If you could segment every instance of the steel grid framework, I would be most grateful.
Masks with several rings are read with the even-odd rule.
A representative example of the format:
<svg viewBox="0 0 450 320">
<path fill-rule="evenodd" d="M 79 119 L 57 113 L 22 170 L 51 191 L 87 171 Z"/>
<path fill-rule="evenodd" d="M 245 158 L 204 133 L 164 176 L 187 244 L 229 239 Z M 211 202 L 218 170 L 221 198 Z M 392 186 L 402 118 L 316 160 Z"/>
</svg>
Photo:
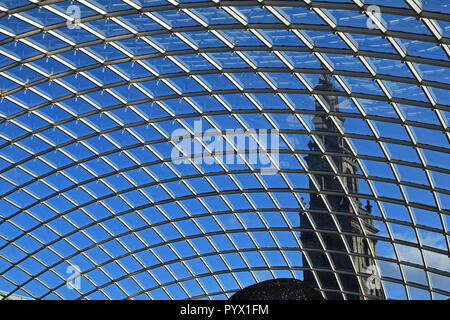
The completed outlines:
<svg viewBox="0 0 450 320">
<path fill-rule="evenodd" d="M 378 1 L 199 1 L 39 1 L 3 1 L 0 5 L 1 102 L 0 115 L 1 202 L 0 211 L 0 287 L 2 299 L 18 295 L 39 299 L 96 299 L 103 298 L 178 299 L 225 298 L 247 285 L 267 279 L 288 276 L 302 279 L 302 270 L 312 270 L 322 293 L 335 291 L 346 297 L 339 275 L 351 273 L 334 268 L 331 254 L 362 255 L 351 251 L 337 217 L 348 213 L 333 211 L 327 196 L 345 196 L 357 213 L 357 199 L 374 201 L 373 221 L 381 233 L 369 236 L 358 216 L 364 237 L 378 240 L 378 254 L 370 253 L 381 272 L 381 284 L 387 298 L 447 299 L 450 295 L 449 232 L 449 129 L 450 7 L 439 1 L 397 0 L 389 6 L 377 5 L 380 15 L 373 11 Z M 350 175 L 337 171 L 333 158 L 346 156 L 328 151 L 319 138 L 333 133 L 316 131 L 311 121 L 312 115 L 326 116 L 337 125 L 339 117 L 347 120 L 335 135 L 343 138 L 358 164 L 359 173 Z M 278 164 L 261 141 L 253 135 L 257 148 L 240 150 L 226 135 L 226 130 L 236 126 L 241 130 L 274 129 L 282 140 Z M 179 148 L 171 132 L 180 128 L 202 148 L 200 153 L 172 158 L 166 149 Z M 298 213 L 306 214 L 322 247 L 304 249 L 298 234 L 304 230 L 298 223 Z M 213 151 L 191 125 L 197 119 L 215 131 L 206 135 L 224 138 L 228 150 Z M 251 154 L 263 151 L 272 164 L 274 175 L 265 175 L 247 159 Z M 310 171 L 303 156 L 319 153 L 334 171 Z M 341 185 L 342 191 L 321 190 L 314 175 L 318 175 L 332 175 Z M 324 252 L 332 270 L 319 269 L 310 264 L 308 252 Z M 346 245 L 340 252 L 326 248 L 322 235 L 338 234 Z M 339 92 L 314 90 L 320 74 L 330 75 Z M 316 227 L 312 214 L 330 214 L 335 224 L 335 231 Z M 81 286 L 70 289 L 66 285 L 68 265 L 80 268 Z M 341 290 L 329 289 L 318 281 L 317 272 L 332 272 Z M 311 210 L 304 201 L 311 194 L 320 195 L 328 210 Z M 324 96 L 338 96 L 342 108 L 336 112 L 324 103 Z M 361 193 L 349 193 L 346 178 L 358 179 Z M 243 161 L 241 167 L 226 164 L 221 156 L 230 154 Z M 195 160 L 208 155 L 216 164 L 210 168 Z M 313 140 L 320 150 L 307 150 L 305 141 Z M 80 10 L 81 16 L 70 15 L 74 6 Z M 314 181 L 316 188 L 310 190 L 306 180 Z M 309 265 L 301 265 L 302 253 Z M 313 108 L 317 102 L 324 110 Z M 359 278 L 360 289 L 366 284 Z"/>
</svg>

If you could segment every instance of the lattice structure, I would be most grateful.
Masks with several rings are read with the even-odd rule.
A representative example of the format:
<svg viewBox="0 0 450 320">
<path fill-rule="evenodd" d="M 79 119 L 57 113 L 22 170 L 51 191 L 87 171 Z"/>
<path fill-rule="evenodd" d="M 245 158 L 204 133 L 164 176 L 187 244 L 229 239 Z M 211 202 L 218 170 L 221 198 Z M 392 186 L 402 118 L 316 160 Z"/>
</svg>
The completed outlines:
<svg viewBox="0 0 450 320">
<path fill-rule="evenodd" d="M 306 204 L 312 194 L 320 196 L 326 205 L 329 196 L 343 196 L 353 204 L 370 200 L 376 235 L 366 233 L 360 216 L 363 237 L 377 241 L 377 252 L 353 253 L 344 245 L 346 254 L 375 260 L 381 278 L 379 282 L 388 299 L 448 299 L 450 295 L 449 229 L 450 219 L 450 154 L 448 122 L 450 107 L 450 4 L 439 0 L 240 1 L 110 0 L 49 1 L 1 0 L 0 5 L 0 280 L 1 299 L 16 296 L 38 299 L 225 299 L 243 287 L 274 278 L 303 278 L 302 271 L 324 272 L 301 262 L 312 251 L 324 252 L 339 286 L 342 271 L 334 267 L 331 256 L 337 252 L 326 247 L 323 236 L 329 232 L 346 239 L 337 217 L 349 213 L 333 211 L 330 205 L 320 212 L 311 212 Z M 357 164 L 358 172 L 351 175 L 336 169 L 333 158 L 344 156 L 326 149 L 320 138 L 331 133 L 314 129 L 313 116 L 325 116 L 339 128 L 335 135 L 344 140 Z M 299 212 L 308 216 L 321 247 L 305 250 L 300 240 Z M 319 175 L 332 175 L 341 186 L 340 192 L 309 187 L 309 181 Z M 334 171 L 311 172 L 305 159 L 309 155 L 320 155 Z M 320 214 L 331 216 L 336 225 L 334 230 L 317 229 L 312 218 Z M 338 92 L 314 90 L 321 75 L 330 77 Z M 272 150 L 257 133 L 266 130 L 279 139 L 279 148 Z M 194 155 L 186 153 L 173 133 L 192 140 Z M 245 134 L 253 140 L 241 149 L 233 137 Z M 331 108 L 324 97 L 338 97 L 339 111 Z M 358 193 L 350 192 L 346 185 L 349 178 L 358 182 Z M 270 171 L 250 159 L 256 154 L 270 165 Z M 224 149 L 212 148 L 211 140 L 223 142 Z M 341 287 L 336 292 L 346 299 L 348 293 Z M 329 289 L 319 282 L 319 289 L 324 295 Z M 319 150 L 307 147 L 313 142 Z M 336 125 L 345 118 L 345 126 Z"/>
</svg>

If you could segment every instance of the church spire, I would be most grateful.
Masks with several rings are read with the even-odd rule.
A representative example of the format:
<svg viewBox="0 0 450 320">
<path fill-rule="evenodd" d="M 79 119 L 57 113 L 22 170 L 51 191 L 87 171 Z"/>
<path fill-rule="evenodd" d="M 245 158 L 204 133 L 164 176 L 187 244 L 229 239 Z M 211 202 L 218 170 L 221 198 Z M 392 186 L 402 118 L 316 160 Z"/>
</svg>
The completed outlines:
<svg viewBox="0 0 450 320">
<path fill-rule="evenodd" d="M 375 265 L 374 260 L 369 256 L 376 255 L 376 240 L 364 237 L 363 227 L 367 235 L 375 235 L 378 231 L 370 218 L 373 207 L 368 202 L 364 209 L 356 196 L 359 192 L 359 188 L 357 175 L 358 171 L 357 163 L 352 156 L 346 142 L 339 133 L 339 129 L 343 129 L 345 119 L 335 115 L 339 112 L 338 96 L 331 93 L 339 90 L 332 83 L 328 71 L 323 70 L 314 89 L 320 97 L 322 103 L 316 102 L 316 114 L 312 119 L 314 130 L 318 132 L 316 140 L 324 147 L 319 149 L 315 142 L 309 141 L 308 146 L 312 152 L 305 158 L 309 169 L 313 174 L 309 182 L 312 192 L 310 197 L 308 214 L 300 214 L 301 238 L 303 247 L 316 249 L 323 246 L 315 236 L 311 221 L 315 222 L 315 228 L 323 230 L 335 230 L 337 222 L 346 235 L 328 234 L 322 240 L 326 249 L 344 252 L 348 247 L 351 255 L 333 255 L 332 259 L 333 267 L 323 253 L 315 251 L 308 251 L 308 259 L 303 255 L 303 265 L 318 269 L 331 271 L 319 273 L 316 278 L 310 270 L 304 270 L 304 282 L 315 287 L 319 287 L 318 280 L 321 286 L 331 290 L 325 293 L 328 299 L 338 299 L 343 298 L 337 292 L 342 289 L 351 293 L 346 295 L 347 299 L 360 299 L 362 294 L 379 297 L 383 296 L 381 289 L 369 292 L 365 286 L 361 291 L 357 274 L 364 274 L 363 281 L 368 280 Z M 334 268 L 347 271 L 356 275 L 340 275 L 340 286 L 332 272 Z M 334 163 L 333 168 L 321 153 L 322 148 L 326 152 L 336 154 L 330 157 Z M 326 196 L 326 202 L 315 192 L 317 188 L 321 191 L 330 192 Z M 357 216 L 364 214 L 366 218 L 361 226 Z M 335 169 L 342 175 L 342 180 L 335 179 Z M 335 212 L 342 213 L 336 215 L 334 219 L 328 213 L 330 209 Z M 353 205 L 352 199 L 357 201 L 357 206 Z M 328 110 L 324 110 L 323 103 L 327 105 Z M 328 113 L 333 113 L 333 119 Z"/>
<path fill-rule="evenodd" d="M 320 74 L 318 83 L 317 84 L 314 88 L 315 91 L 338 92 L 340 91 L 332 82 L 327 70 L 324 69 L 322 73 Z M 338 97 L 337 96 L 333 96 L 328 94 L 329 95 L 323 95 L 323 97 L 327 104 L 330 111 L 339 111 Z M 316 104 L 316 110 L 320 110 L 323 111 L 323 109 L 321 105 L 317 103 Z"/>
<path fill-rule="evenodd" d="M 321 73 L 319 77 L 319 84 L 323 84 L 323 85 L 332 87 L 332 86 L 334 87 L 330 79 L 329 75 L 325 73 Z"/>
</svg>

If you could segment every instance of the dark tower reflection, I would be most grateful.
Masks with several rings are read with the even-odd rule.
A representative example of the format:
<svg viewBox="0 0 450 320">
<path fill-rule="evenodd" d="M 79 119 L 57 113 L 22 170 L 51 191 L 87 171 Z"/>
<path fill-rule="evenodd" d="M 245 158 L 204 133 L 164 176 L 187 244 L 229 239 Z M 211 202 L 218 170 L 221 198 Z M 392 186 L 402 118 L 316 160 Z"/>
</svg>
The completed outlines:
<svg viewBox="0 0 450 320">
<path fill-rule="evenodd" d="M 376 255 L 376 240 L 364 238 L 349 197 L 341 195 L 326 195 L 327 199 L 333 212 L 342 213 L 335 216 L 343 233 L 353 233 L 344 236 L 349 247 L 349 252 L 365 255 L 361 257 L 348 255 L 342 237 L 336 233 L 338 230 L 321 197 L 312 192 L 310 199 L 308 212 L 318 230 L 322 230 L 321 234 L 324 245 L 331 259 L 327 258 L 306 214 L 301 212 L 300 220 L 301 228 L 306 230 L 301 231 L 301 241 L 308 254 L 312 267 L 317 270 L 317 275 L 322 287 L 325 291 L 327 299 L 343 299 L 336 275 L 332 271 L 330 260 L 337 272 L 340 283 L 347 299 L 361 299 L 361 291 L 355 271 L 361 275 L 361 283 L 365 294 L 380 298 L 384 295 L 378 285 L 366 286 L 369 277 L 373 275 L 375 268 L 375 264 L 370 254 L 370 248 Z M 326 152 L 330 154 L 338 171 L 344 174 L 344 178 L 349 194 L 357 194 L 359 191 L 357 178 L 353 177 L 357 174 L 357 164 L 344 140 L 338 134 L 338 126 L 343 127 L 345 119 L 337 116 L 336 125 L 329 116 L 317 115 L 313 118 L 314 130 L 322 134 L 318 136 Z M 332 169 L 316 144 L 310 140 L 309 147 L 312 153 L 306 157 L 309 170 L 313 173 L 321 191 L 343 193 L 344 191 L 338 180 L 333 175 Z M 368 202 L 364 209 L 358 198 L 354 197 L 353 200 L 362 219 L 367 235 L 373 235 L 378 232 L 370 218 L 372 208 Z M 327 75 L 322 74 L 314 90 L 327 91 L 338 91 Z M 338 96 L 327 95 L 322 97 L 331 112 L 339 112 Z M 304 271 L 304 282 L 312 287 L 319 288 L 312 271 Z M 320 112 L 325 111 L 320 104 L 316 101 L 316 110 Z M 309 180 L 310 188 L 316 190 L 313 181 Z M 303 266 L 308 266 L 305 255 L 303 255 Z"/>
</svg>

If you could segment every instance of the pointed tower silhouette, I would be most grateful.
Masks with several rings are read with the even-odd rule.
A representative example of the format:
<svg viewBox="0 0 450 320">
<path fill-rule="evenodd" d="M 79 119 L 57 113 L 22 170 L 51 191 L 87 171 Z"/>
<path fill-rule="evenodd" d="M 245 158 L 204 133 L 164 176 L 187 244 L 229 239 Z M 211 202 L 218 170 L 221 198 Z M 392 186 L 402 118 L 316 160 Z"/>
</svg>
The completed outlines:
<svg viewBox="0 0 450 320">
<path fill-rule="evenodd" d="M 361 299 L 361 290 L 356 273 L 360 276 L 363 293 L 378 298 L 384 297 L 378 281 L 375 285 L 369 280 L 373 280 L 376 267 L 370 252 L 376 253 L 376 240 L 365 238 L 350 201 L 354 202 L 362 221 L 364 228 L 369 236 L 378 232 L 370 218 L 372 207 L 368 202 L 364 209 L 356 196 L 359 191 L 358 181 L 356 177 L 357 171 L 357 164 L 344 139 L 338 133 L 338 125 L 342 130 L 345 119 L 341 117 L 335 117 L 335 122 L 326 115 L 315 115 L 312 121 L 316 132 L 321 132 L 317 136 L 326 152 L 332 159 L 339 173 L 343 174 L 343 179 L 350 195 L 356 195 L 352 197 L 344 195 L 344 190 L 338 180 L 334 175 L 332 168 L 316 144 L 311 140 L 308 145 L 311 150 L 311 154 L 305 157 L 309 170 L 313 175 L 321 191 L 326 192 L 326 198 L 333 212 L 337 213 L 334 221 L 323 200 L 317 193 L 311 193 L 308 214 L 301 212 L 300 217 L 300 225 L 302 229 L 300 238 L 322 288 L 325 292 L 327 299 L 342 299 L 341 287 L 348 299 Z M 328 92 L 320 97 L 329 112 L 339 112 L 338 97 L 328 93 L 339 91 L 333 84 L 327 74 L 321 74 L 318 83 L 314 90 Z M 304 270 L 304 282 L 312 287 L 319 288 L 318 284 L 314 275 L 310 270 Z M 320 240 L 314 232 L 313 224 L 319 230 L 328 256 L 323 251 Z M 324 107 L 316 101 L 316 111 L 324 113 Z M 304 252 L 303 257 L 303 266 L 307 267 L 308 263 Z M 315 183 L 310 179 L 310 189 L 316 190 Z M 343 236 L 339 235 L 335 222 L 339 224 Z M 343 238 L 348 246 L 349 256 Z"/>
</svg>

